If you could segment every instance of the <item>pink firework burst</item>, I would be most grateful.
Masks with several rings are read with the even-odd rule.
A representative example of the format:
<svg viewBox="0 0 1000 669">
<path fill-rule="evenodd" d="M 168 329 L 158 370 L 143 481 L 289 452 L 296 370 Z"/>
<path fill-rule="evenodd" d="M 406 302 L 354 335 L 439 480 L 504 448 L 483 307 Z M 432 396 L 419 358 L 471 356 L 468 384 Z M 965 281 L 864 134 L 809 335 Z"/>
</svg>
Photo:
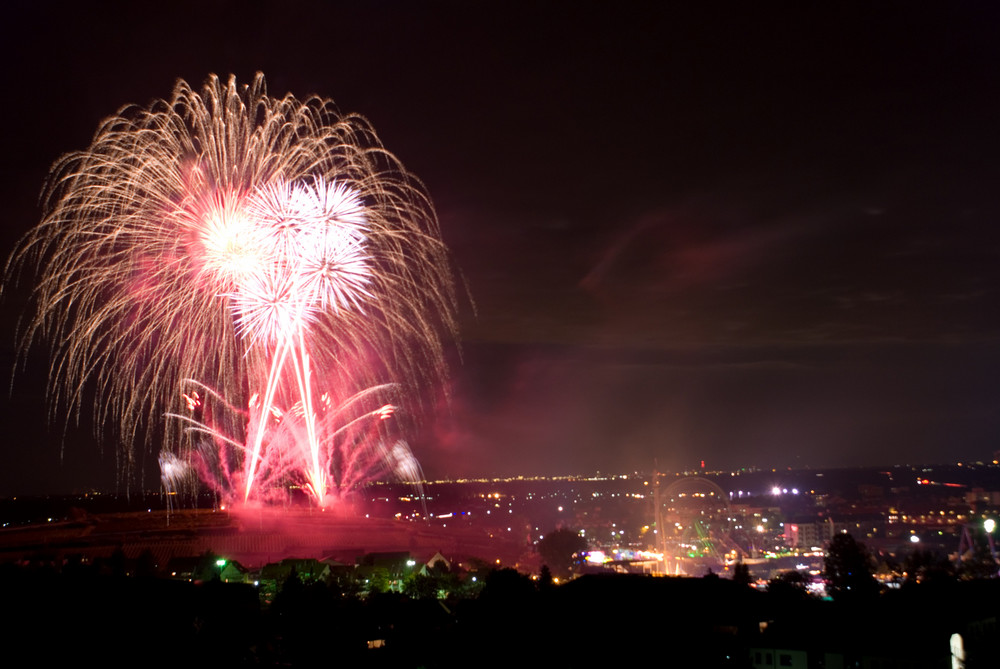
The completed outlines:
<svg viewBox="0 0 1000 669">
<path fill-rule="evenodd" d="M 180 461 L 192 461 L 203 480 L 232 501 L 270 501 L 284 497 L 291 486 L 306 489 L 319 504 L 327 504 L 346 487 L 376 474 L 419 470 L 401 466 L 402 431 L 413 425 L 400 419 L 422 407 L 420 394 L 401 391 L 433 386 L 444 380 L 443 345 L 455 332 L 455 301 L 450 269 L 429 196 L 379 141 L 365 118 L 340 114 L 328 99 L 268 96 L 262 74 L 246 86 L 213 77 L 198 91 L 179 81 L 171 97 L 144 108 L 127 108 L 101 125 L 88 149 L 67 155 L 54 165 L 44 199 L 45 217 L 22 241 L 7 265 L 8 275 L 37 267 L 32 316 L 23 345 L 45 338 L 53 345 L 52 399 L 72 416 L 86 397 L 95 397 L 99 431 L 115 425 L 123 443 L 163 444 L 164 481 L 175 481 Z"/>
</svg>

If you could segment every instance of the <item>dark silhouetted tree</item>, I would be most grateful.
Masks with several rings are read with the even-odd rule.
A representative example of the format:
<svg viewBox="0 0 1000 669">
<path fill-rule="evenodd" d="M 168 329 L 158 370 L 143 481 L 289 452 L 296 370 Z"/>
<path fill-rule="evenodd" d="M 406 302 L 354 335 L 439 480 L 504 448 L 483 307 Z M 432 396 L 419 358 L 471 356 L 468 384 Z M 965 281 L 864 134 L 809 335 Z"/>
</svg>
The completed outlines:
<svg viewBox="0 0 1000 669">
<path fill-rule="evenodd" d="M 294 566 L 293 566 L 284 582 L 282 584 L 279 594 L 287 598 L 296 598 L 300 597 L 305 588 L 303 581 L 299 576 Z"/>
<path fill-rule="evenodd" d="M 123 549 L 120 547 L 117 547 L 110 557 L 108 563 L 110 569 L 111 575 L 117 578 L 124 578 L 127 574 L 127 561 Z"/>
<path fill-rule="evenodd" d="M 857 599 L 873 597 L 879 593 L 879 586 L 873 575 L 872 561 L 864 545 L 856 541 L 850 534 L 842 533 L 833 537 L 824 562 L 828 593 L 835 599 Z"/>
<path fill-rule="evenodd" d="M 955 571 L 952 564 L 947 558 L 936 555 L 932 551 L 917 549 L 907 555 L 903 562 L 902 569 L 905 575 L 905 584 L 920 583 L 942 583 L 955 581 Z"/>
<path fill-rule="evenodd" d="M 782 572 L 782 573 L 768 582 L 768 591 L 772 599 L 787 603 L 809 600 L 810 596 L 806 588 L 806 579 L 801 573 L 795 570 Z"/>
<path fill-rule="evenodd" d="M 753 582 L 748 565 L 741 561 L 739 561 L 734 566 L 732 580 L 736 583 L 746 586 L 750 586 Z"/>
<path fill-rule="evenodd" d="M 958 577 L 963 580 L 974 580 L 995 578 L 998 574 L 998 566 L 992 555 L 988 546 L 983 543 L 974 543 L 972 548 L 967 555 L 963 556 L 959 565 L 957 572 Z"/>
<path fill-rule="evenodd" d="M 547 565 L 543 565 L 540 571 L 538 583 L 538 590 L 541 592 L 550 592 L 554 586 L 553 578 L 551 570 Z"/>
<path fill-rule="evenodd" d="M 586 540 L 576 532 L 568 529 L 558 529 L 546 534 L 538 544 L 538 551 L 544 564 L 549 567 L 553 575 L 562 578 L 568 577 L 576 569 L 582 555 L 587 549 Z"/>
<path fill-rule="evenodd" d="M 326 584 L 335 595 L 342 598 L 358 598 L 364 590 L 364 585 L 363 580 L 355 573 L 353 569 L 339 569 L 330 573 Z"/>
<path fill-rule="evenodd" d="M 147 549 L 138 558 L 135 571 L 136 577 L 143 579 L 155 578 L 158 574 L 157 566 L 155 558 L 151 551 Z"/>
<path fill-rule="evenodd" d="M 209 549 L 199 556 L 198 562 L 193 572 L 193 580 L 198 581 L 207 582 L 220 579 L 221 570 L 222 568 L 219 564 L 220 557 Z"/>
<path fill-rule="evenodd" d="M 408 597 L 415 599 L 433 599 L 437 598 L 438 592 L 438 579 L 431 575 L 427 575 L 416 573 L 405 580 L 403 591 Z"/>
</svg>

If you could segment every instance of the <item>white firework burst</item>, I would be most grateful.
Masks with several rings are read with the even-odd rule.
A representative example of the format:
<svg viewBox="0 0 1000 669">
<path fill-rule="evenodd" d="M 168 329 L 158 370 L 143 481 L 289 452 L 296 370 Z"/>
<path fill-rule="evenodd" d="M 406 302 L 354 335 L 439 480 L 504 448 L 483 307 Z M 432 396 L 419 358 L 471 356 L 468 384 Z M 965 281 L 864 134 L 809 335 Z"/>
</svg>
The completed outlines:
<svg viewBox="0 0 1000 669">
<path fill-rule="evenodd" d="M 128 107 L 103 123 L 88 149 L 70 154 L 54 164 L 43 200 L 44 218 L 25 236 L 7 264 L 8 279 L 29 268 L 37 270 L 31 318 L 22 345 L 46 339 L 55 349 L 50 386 L 54 403 L 77 416 L 85 397 L 95 397 L 96 425 L 118 424 L 123 442 L 182 444 L 177 454 L 203 453 L 200 475 L 234 499 L 270 500 L 281 485 L 304 484 L 322 504 L 330 472 L 323 469 L 339 430 L 313 399 L 330 392 L 364 415 L 381 391 L 366 393 L 365 388 L 423 388 L 444 380 L 443 343 L 455 334 L 455 302 L 450 270 L 430 199 L 421 186 L 381 144 L 365 118 L 340 114 L 329 100 L 268 97 L 262 74 L 248 86 L 212 77 L 199 91 L 179 80 L 171 97 L 144 108 Z M 204 394 L 195 406 L 183 399 L 184 384 L 195 383 Z M 299 405 L 295 429 L 271 418 Z M 168 422 L 162 434 L 162 415 L 186 417 Z M 416 409 L 419 396 L 405 398 Z M 379 431 L 390 421 L 376 420 Z"/>
</svg>

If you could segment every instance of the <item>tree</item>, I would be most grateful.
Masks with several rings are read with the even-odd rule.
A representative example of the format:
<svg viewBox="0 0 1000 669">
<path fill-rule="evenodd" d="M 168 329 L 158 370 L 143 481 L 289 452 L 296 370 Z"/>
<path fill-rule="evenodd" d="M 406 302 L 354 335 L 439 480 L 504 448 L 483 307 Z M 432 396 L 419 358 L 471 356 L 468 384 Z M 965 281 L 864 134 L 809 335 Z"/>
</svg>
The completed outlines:
<svg viewBox="0 0 1000 669">
<path fill-rule="evenodd" d="M 831 542 L 824 563 L 828 594 L 835 599 L 857 599 L 876 596 L 879 591 L 878 582 L 874 579 L 872 561 L 864 545 L 856 541 L 850 534 L 844 533 L 835 535 Z"/>
<path fill-rule="evenodd" d="M 221 558 L 211 550 L 207 550 L 201 554 L 195 567 L 192 576 L 195 581 L 207 582 L 220 579 L 221 566 L 219 562 Z"/>
<path fill-rule="evenodd" d="M 136 564 L 135 573 L 137 578 L 144 579 L 149 579 L 157 577 L 157 567 L 155 558 L 151 551 L 147 548 L 139 557 Z"/>
<path fill-rule="evenodd" d="M 998 573 L 998 566 L 988 546 L 983 543 L 974 543 L 971 549 L 966 555 L 962 556 L 958 569 L 958 576 L 963 580 L 971 580 L 995 578 Z"/>
<path fill-rule="evenodd" d="M 917 548 L 905 557 L 902 567 L 906 584 L 923 583 L 943 583 L 955 581 L 955 568 L 946 557 L 937 555 L 929 550 L 921 550 Z"/>
<path fill-rule="evenodd" d="M 334 594 L 342 598 L 358 598 L 364 589 L 362 580 L 353 568 L 339 568 L 330 572 L 326 582 L 327 585 Z"/>
<path fill-rule="evenodd" d="M 732 579 L 733 582 L 746 586 L 750 586 L 753 582 L 748 565 L 741 561 L 734 564 Z"/>
<path fill-rule="evenodd" d="M 538 582 L 538 588 L 539 592 L 550 592 L 554 586 L 553 577 L 550 568 L 546 565 L 542 565 L 539 576 Z"/>
<path fill-rule="evenodd" d="M 587 548 L 586 540 L 576 532 L 568 529 L 558 529 L 547 534 L 538 543 L 538 551 L 545 565 L 549 567 L 553 575 L 562 578 L 568 577 L 572 572 Z"/>
<path fill-rule="evenodd" d="M 770 597 L 778 602 L 790 603 L 806 601 L 811 597 L 806 589 L 807 579 L 796 569 L 783 572 L 768 582 L 768 592 Z"/>
<path fill-rule="evenodd" d="M 437 599 L 439 590 L 439 579 L 429 574 L 425 574 L 415 573 L 405 580 L 403 588 L 404 594 L 413 599 Z"/>
<path fill-rule="evenodd" d="M 392 579 L 388 569 L 380 566 L 373 569 L 369 575 L 368 580 L 368 591 L 371 593 L 385 593 L 391 590 Z"/>
</svg>

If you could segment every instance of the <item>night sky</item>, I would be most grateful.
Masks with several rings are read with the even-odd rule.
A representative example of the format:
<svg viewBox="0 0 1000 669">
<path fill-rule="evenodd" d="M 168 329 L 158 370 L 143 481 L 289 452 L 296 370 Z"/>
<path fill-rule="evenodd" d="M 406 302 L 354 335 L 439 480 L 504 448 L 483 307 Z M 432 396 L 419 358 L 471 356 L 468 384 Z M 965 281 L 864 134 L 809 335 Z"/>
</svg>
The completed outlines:
<svg viewBox="0 0 1000 669">
<path fill-rule="evenodd" d="M 582 473 L 684 468 L 793 467 L 991 460 L 1000 448 L 1000 166 L 1000 13 L 991 2 L 799 3 L 359 2 L 355 3 L 234 2 L 6 7 L 0 35 L 4 103 L 1 159 L 4 255 L 41 216 L 36 200 L 49 166 L 61 153 L 86 147 L 99 122 L 123 105 L 169 96 L 177 77 L 199 86 L 210 72 L 246 81 L 262 70 L 272 94 L 319 95 L 370 119 L 385 145 L 423 180 L 434 199 L 462 292 L 461 337 L 452 354 L 451 400 L 411 443 L 428 477 Z M 0 495 L 113 487 L 116 483 L 115 443 L 98 444 L 88 425 L 63 432 L 64 418 L 48 421 L 44 401 L 47 350 L 39 346 L 2 400 L 5 435 L 0 442 Z M 15 323 L 25 290 L 6 287 L 2 306 L 3 378 L 15 362 Z"/>
</svg>

